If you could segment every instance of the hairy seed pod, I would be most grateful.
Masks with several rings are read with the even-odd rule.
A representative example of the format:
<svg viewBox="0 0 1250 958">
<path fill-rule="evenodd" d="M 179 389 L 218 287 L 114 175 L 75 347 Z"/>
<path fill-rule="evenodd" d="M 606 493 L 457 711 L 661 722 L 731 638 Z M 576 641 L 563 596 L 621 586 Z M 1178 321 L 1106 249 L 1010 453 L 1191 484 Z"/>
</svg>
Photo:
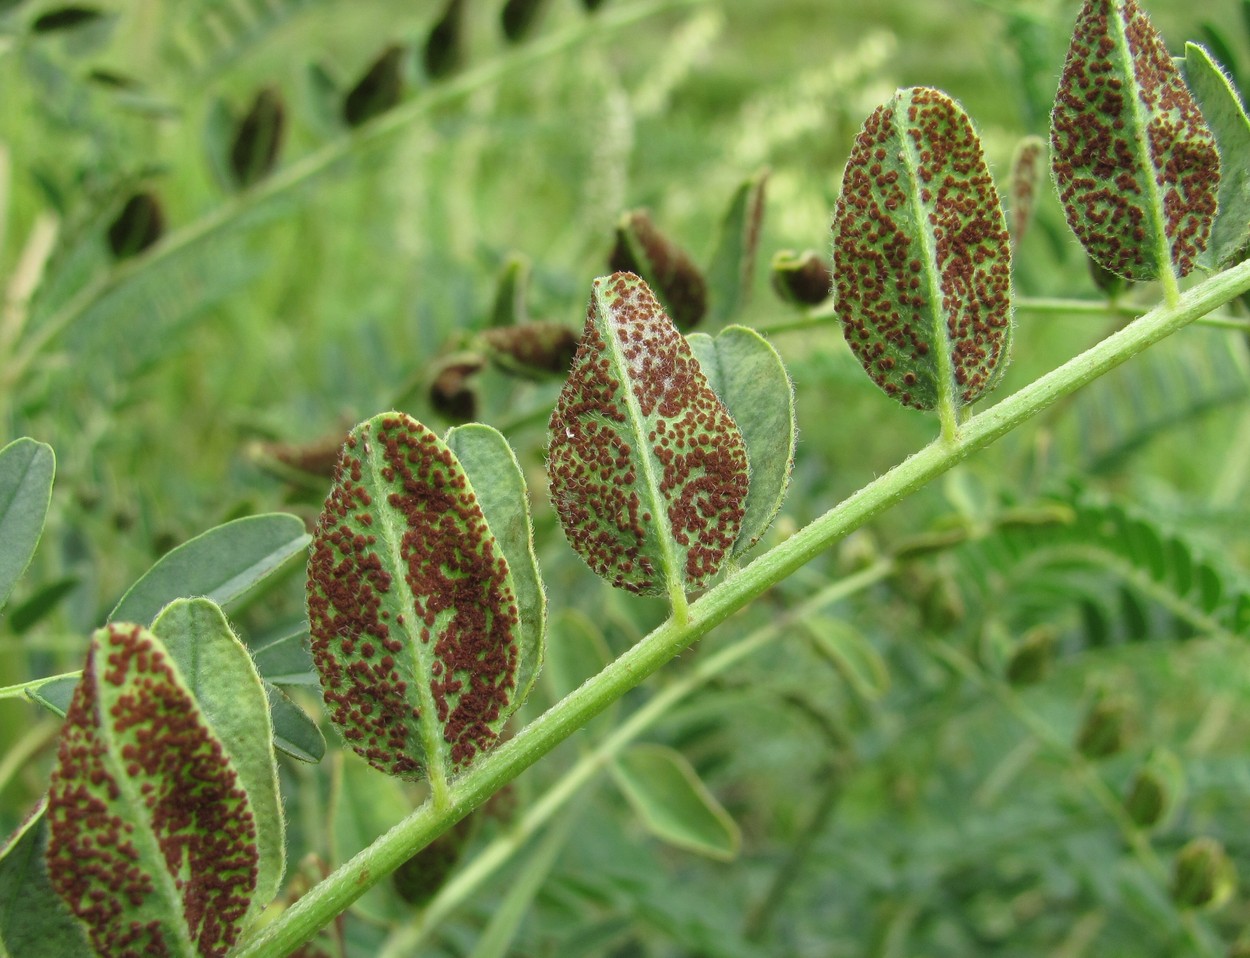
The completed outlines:
<svg viewBox="0 0 1250 958">
<path fill-rule="evenodd" d="M 1208 837 L 1201 837 L 1192 840 L 1179 851 L 1175 860 L 1171 896 L 1173 901 L 1182 908 L 1214 910 L 1226 902 L 1233 894 L 1237 880 L 1235 868 L 1222 843 Z"/>
<path fill-rule="evenodd" d="M 403 90 L 402 68 L 403 46 L 391 45 L 384 50 L 345 97 L 343 105 L 343 118 L 350 127 L 357 127 L 394 107 L 400 100 Z"/>
<path fill-rule="evenodd" d="M 257 93 L 247 113 L 237 126 L 230 150 L 230 168 L 237 185 L 243 188 L 253 185 L 271 172 L 276 163 L 285 130 L 285 112 L 280 92 L 268 86 Z"/>
<path fill-rule="evenodd" d="M 1058 635 L 1053 626 L 1043 625 L 1032 629 L 1024 635 L 1012 653 L 1007 663 L 1005 673 L 1008 682 L 1013 685 L 1021 686 L 1035 684 L 1046 678 L 1050 671 L 1053 662 Z"/>
<path fill-rule="evenodd" d="M 783 301 L 802 306 L 814 306 L 824 302 L 830 296 L 832 285 L 832 272 L 829 266 L 819 254 L 810 250 L 800 254 L 790 250 L 781 250 L 774 255 L 771 264 L 771 283 L 774 290 Z"/>
<path fill-rule="evenodd" d="M 476 353 L 461 353 L 447 358 L 436 368 L 430 387 L 430 402 L 434 409 L 445 418 L 454 423 L 462 423 L 472 421 L 477 417 L 478 397 L 472 378 L 486 365 L 486 358 Z"/>
<path fill-rule="evenodd" d="M 673 322 L 680 330 L 686 331 L 697 325 L 708 310 L 708 292 L 706 280 L 691 256 L 657 228 L 646 210 L 634 210 L 623 215 L 617 226 L 615 245 L 609 257 L 609 269 L 615 272 L 632 272 L 639 276 L 655 289 L 657 295 L 666 305 Z"/>
<path fill-rule="evenodd" d="M 491 358 L 502 369 L 513 374 L 530 377 L 568 374 L 578 343 L 578 335 L 564 324 L 552 322 L 527 322 L 520 325 L 490 328 L 481 334 L 481 340 L 490 352 Z"/>
<path fill-rule="evenodd" d="M 464 18 L 465 0 L 449 0 L 440 19 L 432 27 L 426 41 L 423 60 L 426 75 L 433 80 L 443 79 L 461 67 L 465 56 Z"/>
<path fill-rule="evenodd" d="M 516 43 L 525 39 L 536 28 L 546 0 L 507 0 L 501 14 L 501 24 L 504 35 L 509 42 Z"/>
<path fill-rule="evenodd" d="M 1078 751 L 1087 758 L 1094 760 L 1110 757 L 1122 750 L 1125 744 L 1127 708 L 1124 703 L 1116 699 L 1104 698 L 1095 702 L 1088 711 L 1078 732 L 1075 744 Z"/>
<path fill-rule="evenodd" d="M 138 254 L 155 244 L 164 233 L 164 218 L 159 200 L 154 193 L 144 191 L 134 194 L 127 200 L 120 213 L 108 228 L 107 237 L 109 247 L 115 259 L 123 259 Z"/>
</svg>

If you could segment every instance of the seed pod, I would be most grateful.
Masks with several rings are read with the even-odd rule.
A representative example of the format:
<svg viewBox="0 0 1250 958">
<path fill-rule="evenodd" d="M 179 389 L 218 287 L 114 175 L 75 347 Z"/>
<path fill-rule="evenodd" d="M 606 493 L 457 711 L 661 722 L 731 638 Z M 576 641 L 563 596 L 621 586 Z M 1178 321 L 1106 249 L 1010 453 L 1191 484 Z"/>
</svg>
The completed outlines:
<svg viewBox="0 0 1250 958">
<path fill-rule="evenodd" d="M 815 251 L 809 251 L 799 254 L 791 250 L 781 250 L 773 256 L 771 264 L 771 283 L 774 290 L 783 301 L 802 306 L 813 306 L 821 304 L 830 296 L 832 285 L 832 272 L 825 260 Z"/>
<path fill-rule="evenodd" d="M 139 192 L 129 198 L 118 216 L 108 228 L 107 235 L 109 248 L 116 259 L 123 259 L 138 254 L 155 244 L 164 232 L 164 219 L 158 197 L 152 192 Z"/>
<path fill-rule="evenodd" d="M 398 45 L 391 45 L 375 60 L 357 83 L 348 93 L 343 104 L 343 118 L 350 127 L 357 127 L 394 107 L 400 100 L 403 90 L 402 66 L 403 48 Z"/>
<path fill-rule="evenodd" d="M 1161 819 L 1167 804 L 1165 785 L 1160 777 L 1148 769 L 1141 769 L 1135 776 L 1124 800 L 1125 809 L 1129 816 L 1139 827 L 1148 828 L 1154 825 Z"/>
<path fill-rule="evenodd" d="M 1009 213 L 1009 231 L 1013 249 L 1018 246 L 1027 232 L 1034 216 L 1045 177 L 1045 141 L 1034 135 L 1024 137 L 1017 145 L 1011 163 L 1007 202 Z"/>
<path fill-rule="evenodd" d="M 1013 685 L 1021 686 L 1035 684 L 1043 680 L 1049 674 L 1053 661 L 1058 636 L 1055 629 L 1048 625 L 1042 625 L 1032 629 L 1023 636 L 1008 660 L 1005 672 L 1007 681 Z"/>
<path fill-rule="evenodd" d="M 1209 836 L 1192 839 L 1179 851 L 1175 861 L 1171 897 L 1179 907 L 1189 909 L 1217 909 L 1231 897 L 1238 882 L 1235 868 L 1222 844 Z"/>
<path fill-rule="evenodd" d="M 1125 740 L 1127 709 L 1122 701 L 1104 698 L 1095 702 L 1088 712 L 1078 732 L 1075 744 L 1078 751 L 1088 759 L 1098 760 L 1115 754 L 1124 748 Z"/>
<path fill-rule="evenodd" d="M 461 67 L 465 56 L 464 18 L 465 0 L 449 0 L 442 16 L 431 29 L 426 41 L 423 60 L 426 74 L 432 80 L 442 79 Z"/>
<path fill-rule="evenodd" d="M 501 24 L 504 35 L 509 42 L 516 43 L 524 39 L 536 26 L 545 4 L 545 0 L 507 0 L 501 14 Z"/>
<path fill-rule="evenodd" d="M 477 414 L 477 391 L 471 379 L 486 365 L 486 359 L 478 353 L 461 353 L 448 357 L 436 369 L 430 388 L 430 400 L 433 407 L 438 413 L 453 423 L 473 422 Z"/>
<path fill-rule="evenodd" d="M 483 331 L 480 338 L 490 354 L 490 358 L 501 368 L 510 373 L 531 378 L 567 374 L 578 345 L 577 333 L 562 324 L 553 322 L 528 322 L 516 326 L 496 327 Z"/>
<path fill-rule="evenodd" d="M 273 88 L 264 88 L 257 93 L 248 112 L 237 127 L 230 151 L 230 168 L 237 186 L 245 188 L 259 181 L 271 172 L 276 162 L 282 142 L 285 126 L 284 106 L 279 92 Z"/>
<path fill-rule="evenodd" d="M 706 280 L 690 255 L 657 229 L 646 210 L 636 210 L 623 215 L 617 226 L 615 245 L 609 257 L 609 268 L 614 272 L 633 272 L 647 282 L 665 304 L 674 324 L 682 331 L 693 329 L 706 314 L 708 306 L 708 293 Z"/>
<path fill-rule="evenodd" d="M 97 8 L 71 5 L 47 11 L 35 19 L 31 26 L 32 32 L 40 34 L 67 30 L 88 24 L 103 18 L 104 13 Z"/>
</svg>

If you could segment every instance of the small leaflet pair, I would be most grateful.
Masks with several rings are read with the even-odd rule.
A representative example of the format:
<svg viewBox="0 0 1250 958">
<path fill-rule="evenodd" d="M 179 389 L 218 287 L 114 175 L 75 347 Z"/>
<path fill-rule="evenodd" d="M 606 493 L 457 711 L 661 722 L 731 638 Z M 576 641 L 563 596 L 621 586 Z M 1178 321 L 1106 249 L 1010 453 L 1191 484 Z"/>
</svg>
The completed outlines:
<svg viewBox="0 0 1250 958">
<path fill-rule="evenodd" d="M 992 390 L 1006 369 L 1012 336 L 1011 247 L 999 198 L 971 121 L 954 100 L 932 88 L 901 89 L 866 120 L 849 157 L 833 221 L 834 296 L 846 340 L 874 382 L 903 405 L 954 413 Z M 1220 166 L 1215 140 L 1160 37 L 1135 0 L 1086 0 L 1077 22 L 1050 121 L 1051 170 L 1069 224 L 1095 264 L 1130 280 L 1162 279 L 1169 299 L 1208 246 L 1220 193 Z M 1017 237 L 1026 221 L 1032 190 L 1016 197 Z M 1238 236 L 1245 236 L 1245 198 L 1231 214 Z"/>
<path fill-rule="evenodd" d="M 328 710 L 349 744 L 375 767 L 404 778 L 428 777 L 436 788 L 497 743 L 508 718 L 523 701 L 541 668 L 546 603 L 534 553 L 524 477 L 504 437 L 477 423 L 452 429 L 442 441 L 427 426 L 393 411 L 360 424 L 348 437 L 311 548 L 308 597 L 313 653 Z M 716 336 L 682 337 L 641 278 L 620 273 L 595 281 L 582 341 L 552 417 L 548 465 L 553 502 L 572 546 L 594 571 L 615 585 L 637 593 L 667 593 L 680 605 L 761 536 L 778 510 L 789 475 L 794 439 L 792 389 L 777 354 L 759 335 L 737 326 Z"/>
</svg>

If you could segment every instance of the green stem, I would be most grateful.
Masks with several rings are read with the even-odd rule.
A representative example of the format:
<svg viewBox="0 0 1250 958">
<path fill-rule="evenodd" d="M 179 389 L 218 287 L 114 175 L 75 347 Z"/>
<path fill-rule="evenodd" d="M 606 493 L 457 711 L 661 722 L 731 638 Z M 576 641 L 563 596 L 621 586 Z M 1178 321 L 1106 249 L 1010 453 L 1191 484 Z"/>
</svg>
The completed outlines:
<svg viewBox="0 0 1250 958">
<path fill-rule="evenodd" d="M 0 699 L 21 697 L 29 690 L 36 689 L 46 684 L 66 678 L 79 678 L 82 674 L 82 669 L 71 672 L 47 676 L 23 683 L 0 688 Z"/>
<path fill-rule="evenodd" d="M 657 693 L 593 749 L 585 752 L 563 776 L 529 807 L 517 826 L 488 845 L 430 901 L 417 920 L 391 937 L 379 958 L 397 958 L 414 953 L 414 949 L 450 912 L 465 901 L 577 793 L 598 774 L 626 747 L 692 692 L 789 631 L 795 623 L 882 580 L 894 572 L 897 564 L 891 559 L 884 559 L 850 576 L 824 586 L 797 607 L 704 660 Z"/>
<path fill-rule="evenodd" d="M 114 265 L 109 271 L 87 285 L 38 326 L 0 368 L 0 397 L 10 393 L 42 351 L 101 299 L 159 265 L 227 230 L 264 203 L 294 191 L 348 158 L 397 135 L 417 119 L 441 107 L 550 58 L 554 54 L 584 46 L 590 40 L 670 10 L 702 3 L 707 0 L 653 0 L 608 9 L 599 15 L 530 42 L 494 60 L 438 84 L 353 131 L 343 135 L 270 176 L 252 188 L 230 198 L 203 217 L 170 234 L 145 253 Z"/>
<path fill-rule="evenodd" d="M 492 753 L 451 783 L 449 804 L 443 809 L 426 803 L 316 886 L 280 917 L 243 942 L 235 958 L 286 955 L 308 939 L 367 890 L 435 838 L 707 632 L 850 533 L 979 450 L 1001 438 L 1057 401 L 1250 288 L 1250 262 L 1245 262 L 1187 291 L 1175 305 L 1162 305 L 991 408 L 968 419 L 953 441 L 932 443 L 869 484 L 691 604 L 689 621 L 683 626 L 670 619 Z"/>
</svg>

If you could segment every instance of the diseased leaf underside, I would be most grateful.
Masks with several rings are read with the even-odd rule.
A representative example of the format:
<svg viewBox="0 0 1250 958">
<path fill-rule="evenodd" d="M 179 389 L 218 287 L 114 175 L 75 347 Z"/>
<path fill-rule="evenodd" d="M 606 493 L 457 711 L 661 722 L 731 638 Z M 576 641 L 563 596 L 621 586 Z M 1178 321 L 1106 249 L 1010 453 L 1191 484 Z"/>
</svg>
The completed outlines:
<svg viewBox="0 0 1250 958">
<path fill-rule="evenodd" d="M 685 591 L 697 589 L 719 570 L 735 541 L 742 522 L 748 486 L 747 458 L 741 432 L 710 388 L 688 346 L 643 281 L 630 273 L 619 273 L 596 280 L 584 332 L 574 365 L 551 418 L 548 467 L 552 498 L 568 539 L 593 570 L 616 586 L 638 593 L 660 593 L 675 576 Z"/>
<path fill-rule="evenodd" d="M 1052 170 L 1069 225 L 1094 261 L 1112 272 L 1131 280 L 1149 280 L 1174 269 L 1179 277 L 1189 273 L 1197 256 L 1206 248 L 1217 203 L 1219 160 L 1214 140 L 1158 33 L 1134 0 L 1087 0 L 1077 21 L 1051 119 Z"/>
<path fill-rule="evenodd" d="M 944 377 L 959 403 L 973 402 L 993 387 L 1005 367 L 1011 336 L 1010 251 L 1003 213 L 976 134 L 966 115 L 950 98 L 936 90 L 915 88 L 901 91 L 871 114 L 855 141 L 846 169 L 833 223 L 836 301 L 847 342 L 873 380 L 889 395 L 908 406 L 927 410 L 937 406 Z"/>
<path fill-rule="evenodd" d="M 508 566 L 489 529 L 469 481 L 451 451 L 427 427 L 400 413 L 387 413 L 362 424 L 350 433 L 337 467 L 334 485 L 314 535 L 309 568 L 309 609 L 313 654 L 330 714 L 352 747 L 378 769 L 410 778 L 421 774 L 427 763 L 437 762 L 446 774 L 454 774 L 495 743 L 512 708 L 517 666 L 518 603 Z"/>
<path fill-rule="evenodd" d="M 180 954 L 189 943 L 199 956 L 223 956 L 235 942 L 255 888 L 258 863 L 255 826 L 248 799 L 226 754 L 177 676 L 158 639 L 140 626 L 113 624 L 95 633 L 87 664 L 68 711 L 51 780 L 47 811 L 50 833 L 47 857 L 52 884 L 87 927 L 94 947 L 102 954 Z"/>
</svg>

